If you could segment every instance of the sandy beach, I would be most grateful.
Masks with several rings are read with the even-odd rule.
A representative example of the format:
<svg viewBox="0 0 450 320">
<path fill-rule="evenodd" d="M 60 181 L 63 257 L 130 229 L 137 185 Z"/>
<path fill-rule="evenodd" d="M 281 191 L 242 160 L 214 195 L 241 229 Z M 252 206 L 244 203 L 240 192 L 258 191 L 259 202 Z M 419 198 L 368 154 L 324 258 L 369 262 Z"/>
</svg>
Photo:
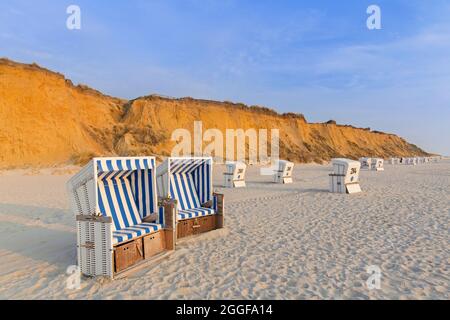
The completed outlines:
<svg viewBox="0 0 450 320">
<path fill-rule="evenodd" d="M 297 165 L 294 171 L 294 183 L 290 185 L 274 185 L 269 176 L 260 176 L 258 167 L 249 167 L 246 189 L 221 189 L 223 167 L 215 166 L 214 178 L 217 189 L 226 193 L 226 228 L 183 241 L 173 254 L 156 264 L 152 264 L 123 279 L 115 280 L 82 278 L 80 290 L 66 290 L 66 268 L 76 263 L 76 242 L 75 219 L 68 207 L 65 183 L 77 169 L 16 170 L 0 172 L 0 299 L 450 299 L 450 160 L 414 166 L 387 166 L 384 172 L 361 171 L 362 194 L 350 195 L 328 193 L 328 175 L 332 166 L 310 165 Z M 367 266 L 377 265 L 381 270 L 381 289 L 369 290 L 366 284 L 368 277 Z"/>
</svg>

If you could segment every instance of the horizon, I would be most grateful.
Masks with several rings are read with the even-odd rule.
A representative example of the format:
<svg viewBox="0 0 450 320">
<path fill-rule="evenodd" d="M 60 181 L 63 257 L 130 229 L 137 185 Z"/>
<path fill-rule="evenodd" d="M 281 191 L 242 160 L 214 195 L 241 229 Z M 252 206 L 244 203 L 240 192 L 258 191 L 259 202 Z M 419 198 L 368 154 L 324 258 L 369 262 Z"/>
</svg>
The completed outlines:
<svg viewBox="0 0 450 320">
<path fill-rule="evenodd" d="M 22 63 L 35 63 L 49 70 L 60 73 L 77 84 L 84 84 L 105 94 L 130 100 L 153 93 L 171 97 L 185 97 L 265 106 L 281 113 L 293 112 L 303 114 L 308 122 L 321 123 L 334 119 L 340 125 L 347 125 L 395 134 L 431 153 L 450 155 L 450 143 L 441 137 L 450 137 L 450 95 L 448 91 L 450 76 L 450 23 L 447 18 L 450 11 L 450 4 L 440 0 L 435 1 L 432 7 L 420 1 L 350 1 L 338 4 L 330 1 L 319 1 L 312 5 L 305 2 L 287 1 L 282 7 L 270 2 L 204 1 L 129 1 L 125 3 L 90 2 L 85 0 L 76 2 L 43 0 L 34 2 L 6 0 L 0 4 L 0 56 Z M 367 7 L 373 3 L 381 7 L 382 30 L 370 30 L 366 27 Z M 65 10 L 72 3 L 81 7 L 81 30 L 68 30 L 65 25 L 68 15 Z"/>
</svg>

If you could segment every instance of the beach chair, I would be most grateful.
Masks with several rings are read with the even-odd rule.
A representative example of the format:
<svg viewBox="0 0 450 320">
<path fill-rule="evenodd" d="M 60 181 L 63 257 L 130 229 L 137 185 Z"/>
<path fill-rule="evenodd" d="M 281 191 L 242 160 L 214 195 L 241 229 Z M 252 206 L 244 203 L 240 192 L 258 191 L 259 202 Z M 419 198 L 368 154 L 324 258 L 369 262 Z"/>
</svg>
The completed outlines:
<svg viewBox="0 0 450 320">
<path fill-rule="evenodd" d="M 293 182 L 292 176 L 294 165 L 294 164 L 295 163 L 284 160 L 279 160 L 276 164 L 276 168 L 273 177 L 275 183 L 289 184 Z"/>
<path fill-rule="evenodd" d="M 400 159 L 398 158 L 391 158 L 389 162 L 389 164 L 393 165 L 397 165 L 400 164 Z"/>
<path fill-rule="evenodd" d="M 225 166 L 226 170 L 224 173 L 224 187 L 229 188 L 236 188 L 245 187 L 246 185 L 245 179 L 247 166 L 245 163 L 241 162 L 233 162 L 229 161 L 231 162 L 227 162 Z"/>
<path fill-rule="evenodd" d="M 359 183 L 359 175 L 361 166 L 360 162 L 348 159 L 337 158 L 339 159 L 332 159 L 333 173 L 329 174 L 330 180 L 330 192 L 335 193 L 346 193 L 350 194 L 362 192 Z"/>
<path fill-rule="evenodd" d="M 380 158 L 372 158 L 371 161 L 371 170 L 376 171 L 384 171 L 384 160 Z"/>
<path fill-rule="evenodd" d="M 170 211 L 170 206 L 174 207 L 174 203 L 163 203 L 158 208 L 155 175 L 155 157 L 133 157 L 117 158 L 95 158 L 91 161 L 77 174 L 68 181 L 67 188 L 72 210 L 76 214 L 77 236 L 77 252 L 78 264 L 83 274 L 89 276 L 104 276 L 113 278 L 119 274 L 166 252 L 174 249 L 175 241 L 175 210 Z"/>
<path fill-rule="evenodd" d="M 417 159 L 418 158 L 407 158 L 406 164 L 409 165 L 417 166 L 416 165 L 418 164 Z"/>
<path fill-rule="evenodd" d="M 428 163 L 428 158 L 426 157 L 420 157 L 422 158 L 418 158 L 420 159 L 420 163 L 424 164 Z"/>
<path fill-rule="evenodd" d="M 173 199 L 176 203 L 176 237 L 177 239 L 210 231 L 224 226 L 224 195 L 213 192 L 212 177 L 213 162 L 211 157 L 196 157 L 182 158 L 172 157 L 167 159 L 156 168 L 158 196 L 162 199 Z"/>
<path fill-rule="evenodd" d="M 364 157 L 359 159 L 361 167 L 361 169 L 365 169 L 370 170 L 372 166 L 372 159 L 370 158 Z"/>
</svg>

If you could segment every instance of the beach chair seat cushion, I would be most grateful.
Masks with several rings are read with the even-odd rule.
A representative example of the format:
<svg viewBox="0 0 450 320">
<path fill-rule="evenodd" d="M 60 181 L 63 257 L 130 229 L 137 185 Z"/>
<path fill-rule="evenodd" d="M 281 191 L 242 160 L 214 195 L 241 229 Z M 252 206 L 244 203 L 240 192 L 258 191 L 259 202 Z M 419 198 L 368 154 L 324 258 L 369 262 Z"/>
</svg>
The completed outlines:
<svg viewBox="0 0 450 320">
<path fill-rule="evenodd" d="M 178 220 L 184 220 L 199 217 L 205 216 L 212 215 L 216 213 L 214 209 L 210 208 L 207 208 L 202 207 L 198 208 L 188 209 L 178 211 Z"/>
<path fill-rule="evenodd" d="M 113 231 L 113 243 L 114 245 L 130 240 L 134 239 L 134 238 L 149 234 L 156 232 L 162 229 L 162 225 L 154 223 L 142 223 L 137 225 L 125 228 L 119 230 Z"/>
</svg>

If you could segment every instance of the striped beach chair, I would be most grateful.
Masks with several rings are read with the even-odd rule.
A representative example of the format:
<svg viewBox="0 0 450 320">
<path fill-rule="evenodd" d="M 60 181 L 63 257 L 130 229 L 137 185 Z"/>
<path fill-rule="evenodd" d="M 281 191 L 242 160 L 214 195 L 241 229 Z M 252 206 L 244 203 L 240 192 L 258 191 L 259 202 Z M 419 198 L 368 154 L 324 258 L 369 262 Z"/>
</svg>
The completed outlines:
<svg viewBox="0 0 450 320">
<path fill-rule="evenodd" d="M 158 196 L 162 199 L 171 199 L 176 201 L 176 222 L 177 238 L 181 238 L 192 235 L 202 233 L 223 227 L 224 221 L 224 199 L 222 194 L 213 193 L 212 177 L 213 161 L 210 157 L 203 158 L 199 157 L 183 158 L 176 158 L 172 157 L 167 159 L 157 167 L 157 184 Z"/>
<path fill-rule="evenodd" d="M 112 278 L 116 275 L 165 251 L 174 249 L 174 217 L 175 211 L 170 212 L 170 204 L 162 204 L 160 209 L 157 202 L 155 157 L 134 157 L 120 158 L 95 158 L 91 161 L 67 183 L 68 192 L 72 210 L 76 214 L 77 226 L 77 232 L 78 264 L 83 274 L 90 276 L 107 276 Z M 163 210 L 166 205 L 169 209 Z"/>
</svg>

